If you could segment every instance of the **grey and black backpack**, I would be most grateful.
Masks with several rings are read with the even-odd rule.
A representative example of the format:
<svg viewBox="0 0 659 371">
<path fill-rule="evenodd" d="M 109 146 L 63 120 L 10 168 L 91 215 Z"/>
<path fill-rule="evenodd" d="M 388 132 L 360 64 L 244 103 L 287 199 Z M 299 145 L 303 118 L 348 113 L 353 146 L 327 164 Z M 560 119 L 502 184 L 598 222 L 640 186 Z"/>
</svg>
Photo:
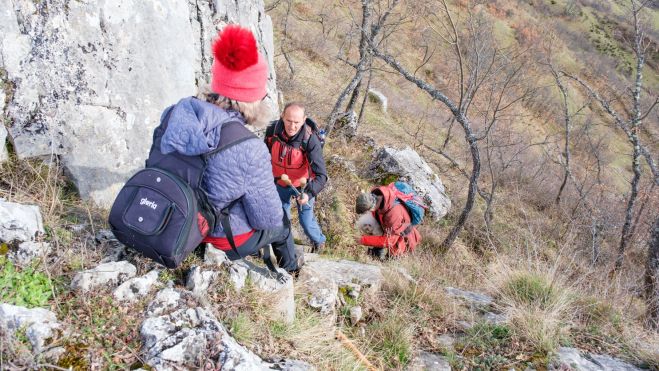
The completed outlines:
<svg viewBox="0 0 659 371">
<path fill-rule="evenodd" d="M 109 223 L 113 232 L 118 240 L 149 258 L 169 268 L 175 268 L 199 245 L 207 234 L 214 229 L 217 223 L 221 223 L 232 248 L 240 256 L 235 246 L 229 220 L 229 211 L 240 199 L 234 201 L 221 210 L 215 210 L 201 186 L 202 176 L 206 168 L 208 158 L 238 143 L 257 137 L 239 121 L 226 123 L 221 128 L 220 142 L 217 148 L 211 152 L 197 156 L 187 156 L 179 153 L 161 154 L 160 149 L 161 139 L 167 127 L 173 108 L 170 108 L 160 126 L 154 131 L 153 142 L 145 168 L 140 170 L 128 180 L 116 198 L 109 215 Z"/>
</svg>

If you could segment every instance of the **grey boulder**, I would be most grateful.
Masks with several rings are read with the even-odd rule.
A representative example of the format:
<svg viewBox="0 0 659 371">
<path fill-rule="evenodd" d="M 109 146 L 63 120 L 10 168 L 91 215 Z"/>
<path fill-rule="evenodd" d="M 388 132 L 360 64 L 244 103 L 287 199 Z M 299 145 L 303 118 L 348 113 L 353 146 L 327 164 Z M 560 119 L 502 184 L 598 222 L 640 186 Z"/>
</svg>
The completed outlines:
<svg viewBox="0 0 659 371">
<path fill-rule="evenodd" d="M 381 92 L 375 89 L 369 89 L 368 92 L 368 96 L 371 101 L 377 104 L 381 107 L 382 112 L 386 113 L 388 108 L 388 100 L 386 96 Z"/>
<path fill-rule="evenodd" d="M 409 183 L 428 206 L 428 210 L 431 217 L 438 220 L 447 214 L 451 206 L 450 198 L 446 195 L 444 186 L 438 175 L 436 175 L 426 161 L 414 150 L 408 147 L 401 150 L 389 147 L 385 147 L 377 151 L 371 164 L 368 170 L 368 176 L 382 179 L 394 176 Z"/>
<path fill-rule="evenodd" d="M 209 270 L 205 270 L 201 267 L 195 266 L 191 268 L 186 280 L 186 288 L 192 292 L 197 295 L 203 295 L 214 281 L 218 277 L 219 273 L 215 271 Z"/>
<path fill-rule="evenodd" d="M 4 201 L 0 198 L 0 241 L 9 242 L 14 240 L 23 241 L 33 241 L 37 235 L 44 233 L 43 220 L 38 206 L 34 205 L 25 205 L 17 203 Z"/>
<path fill-rule="evenodd" d="M 147 316 L 150 317 L 159 316 L 163 314 L 171 312 L 175 310 L 182 305 L 182 296 L 180 292 L 170 287 L 168 287 L 161 290 L 157 293 L 155 297 L 149 304 L 146 311 Z"/>
<path fill-rule="evenodd" d="M 407 367 L 406 370 L 411 371 L 451 371 L 451 367 L 449 363 L 445 357 L 435 354 L 423 351 L 417 355 Z"/>
<path fill-rule="evenodd" d="M 92 269 L 80 272 L 75 275 L 71 283 L 72 289 L 84 292 L 86 292 L 100 288 L 118 285 L 135 276 L 137 271 L 136 267 L 125 261 L 104 263 Z"/>
<path fill-rule="evenodd" d="M 599 355 L 581 351 L 575 348 L 560 347 L 557 352 L 554 359 L 549 363 L 548 370 L 562 370 L 569 369 L 577 371 L 636 371 L 641 369 L 623 361 L 606 355 Z"/>
<path fill-rule="evenodd" d="M 283 280 L 278 280 L 267 268 L 250 265 L 248 272 L 248 276 L 254 288 L 268 297 L 269 305 L 272 311 L 272 318 L 290 324 L 295 320 L 295 302 L 294 298 L 295 294 L 293 279 L 285 270 L 278 268 L 278 272 L 283 276 Z M 244 262 L 238 261 L 234 265 L 244 265 Z"/>
<path fill-rule="evenodd" d="M 114 290 L 113 295 L 115 299 L 119 301 L 134 302 L 147 295 L 157 283 L 159 272 L 158 270 L 153 270 L 143 276 L 132 278 L 126 281 Z"/>
<path fill-rule="evenodd" d="M 156 370 L 205 369 L 248 370 L 268 370 L 272 365 L 240 345 L 229 335 L 224 327 L 210 311 L 196 304 L 191 292 L 183 291 L 178 291 L 171 288 L 165 288 L 158 293 L 155 298 L 148 306 L 147 317 L 140 327 L 140 332 L 143 343 L 143 351 L 146 363 Z"/>
<path fill-rule="evenodd" d="M 146 319 L 139 330 L 143 340 L 143 350 L 146 356 L 146 362 L 157 370 L 173 370 L 183 368 L 194 369 L 205 368 L 210 366 L 214 369 L 240 369 L 244 370 L 263 369 L 267 367 L 261 359 L 238 344 L 230 337 L 224 328 L 210 312 L 203 308 L 183 308 L 166 315 Z"/>
<path fill-rule="evenodd" d="M 467 291 L 461 289 L 450 287 L 445 287 L 445 291 L 449 296 L 459 298 L 461 299 L 474 308 L 478 308 L 483 309 L 488 307 L 492 305 L 494 300 L 490 296 L 478 293 Z"/>
<path fill-rule="evenodd" d="M 61 324 L 57 320 L 56 315 L 51 311 L 41 308 L 36 308 L 30 309 L 23 307 L 6 304 L 0 304 L 0 325 L 9 331 L 13 335 L 17 330 L 24 329 L 27 338 L 31 344 L 35 353 L 41 353 L 49 341 L 58 335 L 62 328 Z"/>
<path fill-rule="evenodd" d="M 46 256 L 51 250 L 51 246 L 49 243 L 43 242 L 26 241 L 19 244 L 16 251 L 12 251 L 8 253 L 8 258 L 15 264 L 21 266 L 26 266 L 30 264 L 35 258 L 42 258 Z"/>
<path fill-rule="evenodd" d="M 8 153 L 6 143 L 7 131 L 3 123 L 0 123 L 0 164 L 1 164 L 8 159 Z M 5 96 L 3 91 L 0 89 L 0 113 L 2 113 L 3 109 Z"/>
<path fill-rule="evenodd" d="M 298 281 L 302 293 L 306 296 L 307 304 L 313 308 L 317 309 L 324 315 L 334 314 L 339 298 L 339 287 L 346 287 L 348 292 L 355 291 L 363 293 L 374 293 L 379 291 L 384 280 L 380 267 L 347 260 L 333 261 L 313 258 L 314 260 L 307 262 L 301 271 Z M 361 286 L 356 290 L 355 285 Z"/>
</svg>

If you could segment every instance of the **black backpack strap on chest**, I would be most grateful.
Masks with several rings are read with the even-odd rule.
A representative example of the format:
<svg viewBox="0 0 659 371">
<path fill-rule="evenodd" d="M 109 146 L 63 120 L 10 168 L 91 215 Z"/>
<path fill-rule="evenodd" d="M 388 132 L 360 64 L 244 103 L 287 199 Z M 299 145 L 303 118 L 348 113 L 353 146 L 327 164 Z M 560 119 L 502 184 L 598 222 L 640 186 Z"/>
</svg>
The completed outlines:
<svg viewBox="0 0 659 371">
<path fill-rule="evenodd" d="M 237 203 L 241 201 L 242 197 L 231 202 L 225 207 L 220 211 L 219 219 L 230 245 L 233 251 L 237 254 L 239 258 L 243 259 L 243 258 L 238 251 L 235 242 L 233 234 L 230 223 L 230 211 Z"/>
</svg>

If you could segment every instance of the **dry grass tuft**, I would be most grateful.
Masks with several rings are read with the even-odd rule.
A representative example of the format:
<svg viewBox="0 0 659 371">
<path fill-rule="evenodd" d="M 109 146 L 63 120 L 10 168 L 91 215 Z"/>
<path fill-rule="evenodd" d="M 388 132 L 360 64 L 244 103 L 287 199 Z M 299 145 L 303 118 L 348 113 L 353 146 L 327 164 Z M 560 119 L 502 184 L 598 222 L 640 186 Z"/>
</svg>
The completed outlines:
<svg viewBox="0 0 659 371">
<path fill-rule="evenodd" d="M 575 310 L 574 295 L 563 285 L 558 277 L 552 271 L 540 270 L 515 270 L 505 264 L 497 264 L 491 271 L 491 283 L 498 299 L 503 312 L 507 315 L 513 330 L 520 338 L 536 350 L 546 354 L 551 352 L 559 346 L 561 339 L 565 338 L 572 323 L 572 316 Z"/>
<path fill-rule="evenodd" d="M 65 200 L 72 198 L 73 194 L 64 177 L 62 169 L 53 157 L 50 164 L 40 160 L 19 160 L 13 154 L 9 160 L 0 165 L 0 197 L 12 202 L 36 204 L 40 207 L 45 224 L 54 224 L 62 213 Z"/>
</svg>

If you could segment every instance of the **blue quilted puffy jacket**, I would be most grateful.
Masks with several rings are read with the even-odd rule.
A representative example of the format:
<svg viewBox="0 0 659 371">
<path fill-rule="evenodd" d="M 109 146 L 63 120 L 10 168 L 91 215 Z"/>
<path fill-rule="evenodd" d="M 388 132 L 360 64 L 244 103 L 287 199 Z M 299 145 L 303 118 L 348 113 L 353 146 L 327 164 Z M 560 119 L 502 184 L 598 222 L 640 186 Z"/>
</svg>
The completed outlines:
<svg viewBox="0 0 659 371">
<path fill-rule="evenodd" d="M 236 235 L 255 230 L 271 229 L 282 225 L 283 211 L 273 178 L 269 151 L 263 141 L 255 137 L 230 147 L 209 158 L 208 165 L 203 177 L 203 186 L 216 209 L 220 210 L 236 199 L 243 197 L 241 201 L 231 209 L 230 220 L 233 234 Z M 190 156 L 194 156 L 209 152 L 216 148 L 220 140 L 220 130 L 223 124 L 232 121 L 241 121 L 244 125 L 244 119 L 240 113 L 232 110 L 226 111 L 214 105 L 189 96 L 162 112 L 161 123 L 169 110 L 173 110 L 166 130 L 161 141 L 161 151 L 164 155 L 175 151 Z M 225 237 L 222 227 L 218 224 L 210 234 L 214 237 Z"/>
</svg>

